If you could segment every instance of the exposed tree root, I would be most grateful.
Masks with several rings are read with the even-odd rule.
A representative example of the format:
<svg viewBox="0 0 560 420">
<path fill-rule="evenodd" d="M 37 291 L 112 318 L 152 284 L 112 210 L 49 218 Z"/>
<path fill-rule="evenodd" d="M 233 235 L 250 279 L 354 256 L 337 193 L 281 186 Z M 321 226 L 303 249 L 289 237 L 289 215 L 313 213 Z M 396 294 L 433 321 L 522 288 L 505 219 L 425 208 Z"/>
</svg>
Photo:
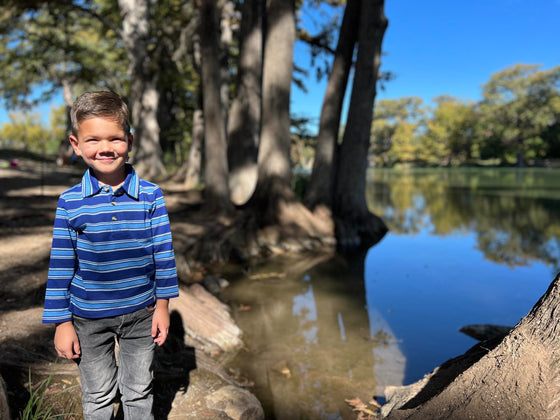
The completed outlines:
<svg viewBox="0 0 560 420">
<path fill-rule="evenodd" d="M 343 219 L 335 217 L 337 246 L 342 251 L 353 250 L 359 248 L 368 248 L 374 245 L 382 239 L 388 230 L 383 220 L 374 214 L 368 212 Z"/>
<path fill-rule="evenodd" d="M 389 401 L 382 411 L 390 419 L 502 419 L 551 419 L 560 417 L 560 355 L 558 348 L 560 337 L 560 279 L 558 275 L 547 291 L 530 312 L 507 336 L 497 343 L 491 341 L 478 344 L 463 356 L 447 362 L 418 383 L 416 389 L 395 405 L 393 400 L 398 398 L 399 390 L 389 389 Z"/>
<path fill-rule="evenodd" d="M 301 203 L 284 201 L 278 204 L 277 223 L 265 225 L 260 225 L 262 218 L 253 207 L 238 211 L 234 218 L 217 218 L 211 223 L 205 223 L 206 228 L 203 234 L 184 248 L 189 263 L 194 262 L 209 264 L 230 261 L 242 264 L 247 264 L 250 258 L 275 253 L 290 251 L 297 252 L 335 245 L 334 230 L 334 223 L 329 212 L 321 208 L 312 213 Z M 174 233 L 174 237 L 180 238 L 180 233 Z"/>
</svg>

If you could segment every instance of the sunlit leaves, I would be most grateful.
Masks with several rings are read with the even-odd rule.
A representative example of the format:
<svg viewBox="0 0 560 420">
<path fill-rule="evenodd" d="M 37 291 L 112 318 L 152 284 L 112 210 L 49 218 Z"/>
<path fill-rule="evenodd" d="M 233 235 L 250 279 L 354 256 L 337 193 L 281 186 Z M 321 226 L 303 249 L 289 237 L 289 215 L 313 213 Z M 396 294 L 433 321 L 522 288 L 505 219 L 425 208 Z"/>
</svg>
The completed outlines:
<svg viewBox="0 0 560 420">
<path fill-rule="evenodd" d="M 421 159 L 429 164 L 446 166 L 464 162 L 471 157 L 471 153 L 470 146 L 472 142 L 472 127 L 474 119 L 473 105 L 468 103 L 464 103 L 454 98 L 448 97 L 436 98 L 437 106 L 433 112 L 432 118 L 426 121 L 426 130 L 422 137 L 421 146 Z"/>
<path fill-rule="evenodd" d="M 478 113 L 481 118 L 479 125 L 480 135 L 478 140 L 481 144 L 485 142 L 494 143 L 494 148 L 499 148 L 500 158 L 514 160 L 521 166 L 526 160 L 544 158 L 553 149 L 548 141 L 558 143 L 558 139 L 547 137 L 551 130 L 557 129 L 560 119 L 560 109 L 558 105 L 560 98 L 559 84 L 560 78 L 560 66 L 549 70 L 541 70 L 541 66 L 518 64 L 495 74 L 491 78 L 483 87 L 483 94 L 484 100 L 479 104 Z"/>
<path fill-rule="evenodd" d="M 11 17 L 1 21 L 2 31 L 5 35 L 0 42 L 0 58 L 3 64 L 0 68 L 0 90 L 9 108 L 21 108 L 30 107 L 50 99 L 65 82 L 74 88 L 106 87 L 119 91 L 123 86 L 123 55 L 117 44 L 115 33 L 98 19 L 93 18 L 91 13 L 84 13 L 85 1 L 75 5 L 70 2 L 33 2 L 32 8 L 27 8 L 22 3 L 18 7 L 0 6 L 0 15 Z"/>
<path fill-rule="evenodd" d="M 370 152 L 374 155 L 376 164 L 383 166 L 392 166 L 397 163 L 410 163 L 417 160 L 418 150 L 418 136 L 422 127 L 422 122 L 426 111 L 420 98 L 414 97 L 406 97 L 393 100 L 382 100 L 376 103 L 372 127 Z"/>
<path fill-rule="evenodd" d="M 410 163 L 423 166 L 458 166 L 488 162 L 494 164 L 519 164 L 532 163 L 548 158 L 560 158 L 560 67 L 544 71 L 541 66 L 519 64 L 495 73 L 483 87 L 483 100 L 476 103 L 468 103 L 446 95 L 434 98 L 435 107 L 431 109 L 416 101 L 406 98 L 379 101 L 376 107 L 372 129 L 372 145 L 371 152 L 377 165 L 388 166 Z"/>
<path fill-rule="evenodd" d="M 11 121 L 2 125 L 0 129 L 0 144 L 2 148 L 20 149 L 22 150 L 42 153 L 47 152 L 53 153 L 57 150 L 59 141 L 64 139 L 64 131 L 56 130 L 52 131 L 41 123 L 39 114 L 30 114 L 12 113 L 10 116 Z"/>
</svg>

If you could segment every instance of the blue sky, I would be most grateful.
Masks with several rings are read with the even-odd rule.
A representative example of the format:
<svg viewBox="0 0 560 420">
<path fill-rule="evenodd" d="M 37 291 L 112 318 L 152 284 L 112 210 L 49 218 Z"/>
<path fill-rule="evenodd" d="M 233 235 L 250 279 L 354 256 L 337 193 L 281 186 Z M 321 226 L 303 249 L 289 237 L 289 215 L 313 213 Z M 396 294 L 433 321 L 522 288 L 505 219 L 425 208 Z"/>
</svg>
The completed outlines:
<svg viewBox="0 0 560 420">
<path fill-rule="evenodd" d="M 378 92 L 377 99 L 416 96 L 427 102 L 440 94 L 448 94 L 467 100 L 480 100 L 481 87 L 493 74 L 517 63 L 541 64 L 545 70 L 560 65 L 560 0 L 472 0 L 468 1 L 448 0 L 385 0 L 385 13 L 389 21 L 383 44 L 384 56 L 382 62 L 382 71 L 390 71 L 397 77 L 386 85 L 386 90 Z M 316 83 L 314 72 L 306 79 L 309 92 L 305 94 L 294 87 L 292 94 L 292 112 L 318 120 L 326 82 Z M 298 44 L 295 57 L 304 68 L 310 63 L 304 46 Z M 49 103 L 39 109 L 47 118 L 51 108 Z M 2 107 L 0 111 L 0 123 L 7 121 L 6 110 Z"/>
<path fill-rule="evenodd" d="M 390 99 L 408 96 L 418 96 L 428 103 L 438 95 L 447 94 L 466 100 L 479 100 L 481 96 L 481 86 L 490 79 L 491 75 L 517 63 L 539 64 L 548 69 L 560 65 L 560 0 L 472 0 L 468 1 L 448 0 L 385 0 L 385 13 L 389 21 L 383 44 L 382 71 L 390 71 L 397 77 L 386 85 L 385 91 L 378 90 L 377 99 Z M 310 92 L 306 95 L 296 89 L 292 92 L 292 110 L 311 118 L 318 119 L 326 81 L 320 84 L 309 84 Z M 314 76 L 308 80 L 314 83 Z"/>
</svg>

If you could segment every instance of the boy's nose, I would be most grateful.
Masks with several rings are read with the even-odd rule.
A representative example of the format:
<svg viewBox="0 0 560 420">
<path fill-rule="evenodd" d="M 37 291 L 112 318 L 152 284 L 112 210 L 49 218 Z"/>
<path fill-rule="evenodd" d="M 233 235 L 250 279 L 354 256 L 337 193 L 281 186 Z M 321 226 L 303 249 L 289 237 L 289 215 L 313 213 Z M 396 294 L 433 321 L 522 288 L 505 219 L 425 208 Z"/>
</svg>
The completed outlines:
<svg viewBox="0 0 560 420">
<path fill-rule="evenodd" d="M 110 151 L 111 149 L 111 142 L 106 140 L 102 140 L 99 145 L 99 150 L 102 151 Z"/>
</svg>

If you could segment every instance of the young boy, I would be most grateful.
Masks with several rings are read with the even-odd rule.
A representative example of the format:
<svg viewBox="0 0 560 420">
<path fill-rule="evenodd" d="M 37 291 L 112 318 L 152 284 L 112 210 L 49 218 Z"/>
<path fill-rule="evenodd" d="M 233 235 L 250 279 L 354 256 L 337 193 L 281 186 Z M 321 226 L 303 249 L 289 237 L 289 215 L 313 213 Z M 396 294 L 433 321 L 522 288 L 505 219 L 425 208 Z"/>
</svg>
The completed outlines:
<svg viewBox="0 0 560 420">
<path fill-rule="evenodd" d="M 127 162 L 133 139 L 129 126 L 127 106 L 116 93 L 101 91 L 85 93 L 77 98 L 71 109 L 72 134 L 69 138 L 75 152 L 89 167 L 79 184 L 60 195 L 56 214 L 43 318 L 43 323 L 56 323 L 54 343 L 59 357 L 77 360 L 81 377 L 84 419 L 112 419 L 114 399 L 119 389 L 125 419 L 152 419 L 152 363 L 155 345 L 162 345 L 166 341 L 170 321 L 167 301 L 179 294 L 169 221 L 162 193 L 158 186 L 141 179 Z M 118 369 L 115 356 L 115 337 L 119 344 Z"/>
</svg>

